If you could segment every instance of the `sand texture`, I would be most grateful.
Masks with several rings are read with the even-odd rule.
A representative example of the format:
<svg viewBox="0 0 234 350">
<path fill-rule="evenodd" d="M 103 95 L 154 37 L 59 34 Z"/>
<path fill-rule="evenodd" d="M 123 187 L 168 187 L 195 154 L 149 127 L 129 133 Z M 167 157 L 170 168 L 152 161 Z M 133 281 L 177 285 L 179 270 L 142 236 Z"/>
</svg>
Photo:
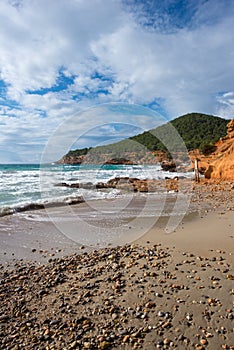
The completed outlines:
<svg viewBox="0 0 234 350">
<path fill-rule="evenodd" d="M 120 246 L 92 250 L 77 246 L 77 251 L 62 257 L 51 251 L 47 254 L 36 249 L 31 252 L 35 262 L 31 262 L 27 259 L 8 261 L 1 265 L 0 290 L 0 348 L 5 350 L 30 349 L 46 350 L 53 349 L 188 349 L 234 349 L 233 332 L 234 306 L 234 277 L 233 266 L 234 234 L 233 183 L 204 182 L 194 186 L 191 204 L 196 210 L 191 212 L 171 234 L 165 234 L 166 217 L 133 243 Z M 45 264 L 38 258 L 45 254 Z"/>
</svg>

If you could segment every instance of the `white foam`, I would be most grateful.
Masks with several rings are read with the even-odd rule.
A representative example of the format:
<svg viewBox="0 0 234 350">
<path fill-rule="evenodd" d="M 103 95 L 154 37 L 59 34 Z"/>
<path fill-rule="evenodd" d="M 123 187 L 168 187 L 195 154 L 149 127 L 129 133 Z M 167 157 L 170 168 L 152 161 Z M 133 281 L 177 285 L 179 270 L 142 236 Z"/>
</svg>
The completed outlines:
<svg viewBox="0 0 234 350">
<path fill-rule="evenodd" d="M 69 165 L 63 166 L 54 165 L 36 169 L 35 167 L 31 169 L 23 167 L 16 166 L 16 171 L 13 166 L 10 169 L 0 170 L 0 215 L 6 215 L 6 213 L 12 213 L 19 207 L 27 206 L 33 203 L 38 204 L 59 203 L 63 202 L 68 203 L 77 197 L 82 196 L 87 200 L 103 199 L 114 198 L 120 195 L 119 191 L 114 189 L 99 191 L 95 188 L 91 189 L 64 187 L 54 186 L 57 184 L 63 182 L 70 184 L 75 182 L 84 183 L 90 182 L 94 184 L 101 182 L 105 183 L 109 180 L 115 177 L 135 177 L 141 179 L 163 179 L 166 177 L 183 176 L 190 177 L 194 175 L 190 173 L 171 173 L 162 171 L 160 165 L 131 165 L 109 166 L 77 166 Z"/>
</svg>

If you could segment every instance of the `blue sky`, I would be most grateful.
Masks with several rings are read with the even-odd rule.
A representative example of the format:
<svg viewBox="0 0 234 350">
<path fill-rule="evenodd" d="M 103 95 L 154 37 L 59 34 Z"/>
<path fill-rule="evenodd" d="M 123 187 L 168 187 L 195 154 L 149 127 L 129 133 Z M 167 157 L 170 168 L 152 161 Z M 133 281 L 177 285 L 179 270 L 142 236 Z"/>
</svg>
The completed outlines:
<svg viewBox="0 0 234 350">
<path fill-rule="evenodd" d="M 150 129 L 157 125 L 159 120 L 168 120 L 189 112 L 197 111 L 229 118 L 234 118 L 234 2 L 230 0 L 103 0 L 1 0 L 0 6 L 0 163 L 23 162 L 40 162 L 41 156 L 49 140 L 59 131 L 63 130 L 65 138 L 73 117 L 73 130 L 77 131 L 77 140 L 82 135 L 82 147 L 94 145 L 96 141 L 105 142 L 106 136 L 101 125 L 109 125 L 114 138 L 127 137 L 139 130 Z M 113 104 L 120 103 L 119 126 L 115 129 L 116 115 L 111 112 Z M 131 113 L 123 109 L 122 103 L 132 105 Z M 66 145 L 54 156 L 58 157 L 68 150 Z M 102 116 L 98 112 L 102 105 L 106 106 Z M 92 130 L 99 130 L 99 134 L 92 138 Z M 149 118 L 150 112 L 148 107 L 154 111 L 154 116 Z M 146 107 L 144 114 L 141 106 Z M 91 108 L 90 112 L 81 113 Z"/>
</svg>

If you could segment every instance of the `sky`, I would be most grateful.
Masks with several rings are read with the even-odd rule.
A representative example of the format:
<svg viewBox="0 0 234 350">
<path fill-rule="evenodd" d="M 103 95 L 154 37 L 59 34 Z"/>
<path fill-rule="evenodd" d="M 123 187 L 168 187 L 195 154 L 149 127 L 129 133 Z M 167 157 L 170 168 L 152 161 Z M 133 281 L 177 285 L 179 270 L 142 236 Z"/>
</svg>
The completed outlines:
<svg viewBox="0 0 234 350">
<path fill-rule="evenodd" d="M 228 0 L 55 0 L 0 0 L 0 163 L 39 163 L 47 147 L 56 136 L 63 134 L 63 138 L 69 137 L 69 130 L 74 131 L 71 140 L 61 145 L 54 157 L 61 157 L 71 146 L 87 147 L 130 136 L 137 132 L 155 127 L 162 121 L 166 121 L 190 112 L 200 112 L 228 118 L 234 118 L 234 0 Z"/>
</svg>

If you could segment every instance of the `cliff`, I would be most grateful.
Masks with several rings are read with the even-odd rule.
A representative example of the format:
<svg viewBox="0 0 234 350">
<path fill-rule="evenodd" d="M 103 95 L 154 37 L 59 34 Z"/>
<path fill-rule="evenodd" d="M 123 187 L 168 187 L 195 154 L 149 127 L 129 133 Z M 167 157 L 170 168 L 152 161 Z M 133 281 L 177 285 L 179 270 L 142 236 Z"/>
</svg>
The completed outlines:
<svg viewBox="0 0 234 350">
<path fill-rule="evenodd" d="M 113 165 L 120 164 L 130 165 L 135 164 L 146 164 L 150 165 L 159 163 L 167 160 L 167 156 L 166 152 L 161 151 L 149 152 L 119 152 L 119 154 L 115 153 L 102 153 L 98 150 L 93 149 L 89 149 L 91 150 L 86 154 L 77 156 L 75 153 L 71 152 L 65 156 L 56 163 L 61 164 L 70 164 L 74 165 L 79 164 L 98 164 L 96 165 L 105 164 L 109 164 Z"/>
<path fill-rule="evenodd" d="M 200 172 L 204 174 L 206 179 L 215 179 L 230 180 L 234 180 L 234 118 L 227 125 L 227 135 L 219 140 L 215 145 L 215 150 L 210 155 L 206 156 L 200 154 L 198 150 L 193 150 L 190 154 L 192 162 L 196 157 L 199 161 L 199 168 Z"/>
</svg>

